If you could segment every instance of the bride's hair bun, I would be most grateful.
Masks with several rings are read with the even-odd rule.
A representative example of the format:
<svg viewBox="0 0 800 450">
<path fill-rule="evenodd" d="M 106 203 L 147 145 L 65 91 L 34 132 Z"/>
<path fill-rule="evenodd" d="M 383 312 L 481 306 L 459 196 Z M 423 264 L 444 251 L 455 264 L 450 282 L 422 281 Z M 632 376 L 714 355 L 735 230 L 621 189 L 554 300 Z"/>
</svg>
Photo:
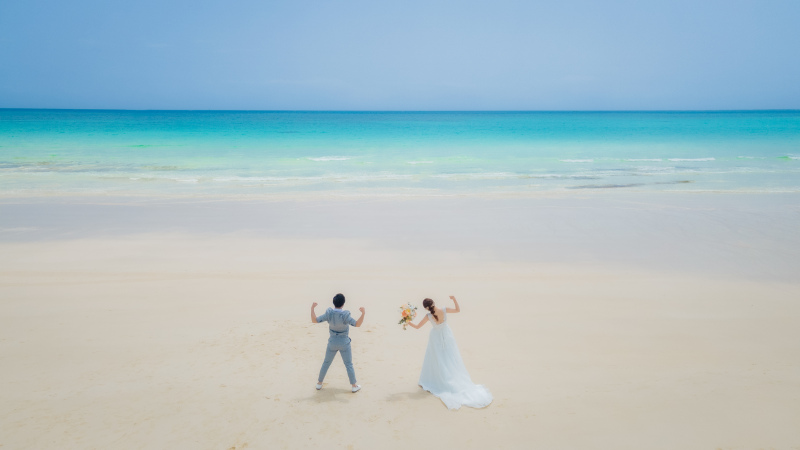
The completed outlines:
<svg viewBox="0 0 800 450">
<path fill-rule="evenodd" d="M 434 317 L 437 322 L 438 318 L 434 311 L 434 302 L 433 300 L 429 298 L 425 298 L 423 301 L 423 307 L 429 310 L 430 312 Z"/>
</svg>

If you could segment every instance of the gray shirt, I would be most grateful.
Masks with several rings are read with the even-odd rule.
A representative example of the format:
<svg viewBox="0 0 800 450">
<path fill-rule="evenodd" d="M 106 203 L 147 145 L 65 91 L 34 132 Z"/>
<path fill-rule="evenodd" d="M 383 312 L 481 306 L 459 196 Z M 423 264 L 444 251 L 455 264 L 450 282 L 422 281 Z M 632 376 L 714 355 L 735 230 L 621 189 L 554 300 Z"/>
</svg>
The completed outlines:
<svg viewBox="0 0 800 450">
<path fill-rule="evenodd" d="M 350 314 L 350 311 L 332 308 L 328 308 L 324 314 L 317 317 L 317 322 L 329 322 L 330 337 L 348 337 L 349 330 L 349 326 L 355 326 L 357 322 Z"/>
</svg>

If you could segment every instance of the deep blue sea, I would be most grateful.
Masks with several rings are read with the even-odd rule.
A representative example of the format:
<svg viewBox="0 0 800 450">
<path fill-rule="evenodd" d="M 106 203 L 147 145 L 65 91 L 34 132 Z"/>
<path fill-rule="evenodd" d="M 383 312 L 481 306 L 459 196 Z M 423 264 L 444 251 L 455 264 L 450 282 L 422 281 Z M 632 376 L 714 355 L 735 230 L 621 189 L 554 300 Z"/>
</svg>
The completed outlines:
<svg viewBox="0 0 800 450">
<path fill-rule="evenodd" d="M 517 195 L 595 190 L 722 192 L 800 192 L 800 111 L 692 112 L 290 112 L 23 110 L 0 109 L 0 192 L 3 197 L 50 195 L 237 196 L 246 197 L 325 194 L 366 196 Z"/>
</svg>

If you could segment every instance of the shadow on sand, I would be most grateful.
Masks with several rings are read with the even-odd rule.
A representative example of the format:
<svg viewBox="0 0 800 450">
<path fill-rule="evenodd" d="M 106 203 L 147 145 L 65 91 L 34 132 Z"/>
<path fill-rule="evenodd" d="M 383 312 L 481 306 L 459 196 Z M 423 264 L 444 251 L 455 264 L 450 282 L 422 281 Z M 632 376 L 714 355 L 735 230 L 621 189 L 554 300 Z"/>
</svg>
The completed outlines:
<svg viewBox="0 0 800 450">
<path fill-rule="evenodd" d="M 418 389 L 410 392 L 394 393 L 387 396 L 386 401 L 391 402 L 406 400 L 420 400 L 429 398 L 433 395 L 426 391 L 421 388 Z"/>
<path fill-rule="evenodd" d="M 318 403 L 334 402 L 347 403 L 349 402 L 348 397 L 359 394 L 357 393 L 354 394 L 350 389 L 333 388 L 323 387 L 323 389 L 314 392 L 311 396 L 303 398 L 300 400 Z"/>
</svg>

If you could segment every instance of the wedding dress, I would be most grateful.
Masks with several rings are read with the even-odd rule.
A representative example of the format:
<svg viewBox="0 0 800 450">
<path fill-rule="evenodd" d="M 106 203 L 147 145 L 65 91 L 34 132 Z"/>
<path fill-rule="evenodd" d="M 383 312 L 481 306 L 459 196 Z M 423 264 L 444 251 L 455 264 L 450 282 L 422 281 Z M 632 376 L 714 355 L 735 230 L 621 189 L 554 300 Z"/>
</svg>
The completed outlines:
<svg viewBox="0 0 800 450">
<path fill-rule="evenodd" d="M 452 332 L 447 323 L 446 311 L 442 309 L 444 316 L 443 322 L 438 325 L 431 314 L 426 314 L 433 327 L 430 332 L 428 344 L 419 380 L 419 385 L 442 400 L 449 409 L 459 409 L 462 405 L 477 408 L 488 406 L 493 400 L 491 393 L 482 385 L 476 385 L 472 381 L 462 359 Z"/>
</svg>

